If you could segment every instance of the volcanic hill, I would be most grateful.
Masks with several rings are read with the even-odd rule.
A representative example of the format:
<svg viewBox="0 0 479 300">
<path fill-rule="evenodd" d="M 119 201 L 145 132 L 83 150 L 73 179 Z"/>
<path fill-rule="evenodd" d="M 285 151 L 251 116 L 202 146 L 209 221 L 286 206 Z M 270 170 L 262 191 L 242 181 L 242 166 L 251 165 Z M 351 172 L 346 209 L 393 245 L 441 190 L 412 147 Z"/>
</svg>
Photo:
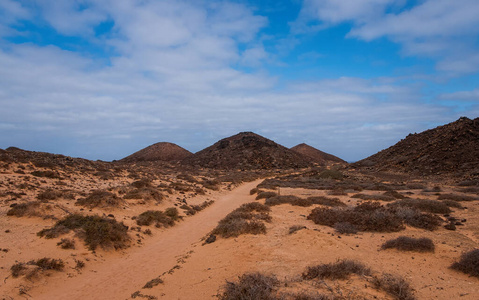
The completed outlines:
<svg viewBox="0 0 479 300">
<path fill-rule="evenodd" d="M 315 162 L 319 164 L 324 165 L 330 163 L 345 163 L 347 162 L 341 159 L 340 158 L 317 149 L 304 143 L 303 143 L 289 149 L 292 150 L 310 158 Z"/>
<path fill-rule="evenodd" d="M 152 161 L 179 161 L 188 157 L 192 155 L 191 152 L 175 144 L 166 142 L 160 142 L 149 146 L 130 155 L 120 160 L 122 162 L 129 162 Z"/>
<path fill-rule="evenodd" d="M 393 170 L 409 172 L 413 174 L 422 175 L 439 175 L 443 174 L 457 176 L 479 176 L 479 118 L 472 120 L 465 117 L 460 117 L 457 121 L 422 132 L 418 134 L 410 134 L 404 139 L 392 146 L 356 163 L 355 166 L 367 166 L 375 170 Z"/>
<path fill-rule="evenodd" d="M 209 168 L 224 169 L 246 169 L 250 170 L 257 169 L 284 169 L 309 167 L 313 163 L 306 157 L 285 147 L 278 144 L 273 141 L 251 132 L 244 132 L 221 140 L 209 147 L 198 152 L 182 161 L 184 164 L 193 165 Z"/>
</svg>

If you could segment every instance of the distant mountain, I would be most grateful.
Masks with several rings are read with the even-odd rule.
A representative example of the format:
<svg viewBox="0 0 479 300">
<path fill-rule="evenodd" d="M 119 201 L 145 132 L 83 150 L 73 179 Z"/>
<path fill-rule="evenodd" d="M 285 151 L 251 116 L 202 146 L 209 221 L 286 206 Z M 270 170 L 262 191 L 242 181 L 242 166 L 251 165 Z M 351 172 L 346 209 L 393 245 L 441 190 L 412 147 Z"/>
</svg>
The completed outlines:
<svg viewBox="0 0 479 300">
<path fill-rule="evenodd" d="M 155 144 L 151 145 L 128 156 L 120 160 L 120 162 L 130 162 L 153 161 L 179 161 L 188 157 L 192 155 L 191 152 L 175 144 L 166 142 L 160 142 Z"/>
<path fill-rule="evenodd" d="M 209 147 L 196 153 L 182 161 L 185 164 L 209 168 L 226 169 L 283 169 L 308 167 L 312 165 L 311 161 L 302 155 L 261 136 L 251 132 L 244 132 L 221 140 Z"/>
<path fill-rule="evenodd" d="M 304 143 L 303 143 L 291 148 L 291 150 L 292 150 L 310 158 L 315 162 L 322 165 L 325 165 L 329 163 L 345 163 L 347 162 L 331 154 L 322 151 L 315 148 Z"/>
<path fill-rule="evenodd" d="M 365 166 L 375 170 L 396 170 L 408 172 L 421 175 L 444 174 L 452 174 L 458 176 L 462 176 L 479 175 L 479 117 L 473 120 L 463 117 L 456 121 L 445 125 L 416 134 L 410 134 L 404 139 L 392 146 L 356 163 L 355 166 L 361 167 Z"/>
</svg>

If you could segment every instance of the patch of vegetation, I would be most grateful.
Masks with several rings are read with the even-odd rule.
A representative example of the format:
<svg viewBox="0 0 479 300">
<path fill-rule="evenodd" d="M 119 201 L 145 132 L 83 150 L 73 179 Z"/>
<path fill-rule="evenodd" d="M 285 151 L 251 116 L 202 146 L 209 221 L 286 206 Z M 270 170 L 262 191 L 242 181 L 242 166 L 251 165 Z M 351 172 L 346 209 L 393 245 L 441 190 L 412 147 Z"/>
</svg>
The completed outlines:
<svg viewBox="0 0 479 300">
<path fill-rule="evenodd" d="M 269 198 L 265 200 L 265 205 L 272 206 L 284 204 L 289 204 L 294 206 L 298 206 L 307 207 L 317 204 L 329 206 L 347 206 L 337 198 L 330 198 L 322 196 L 308 197 L 306 199 L 291 195 L 287 195 L 283 196 L 276 196 Z"/>
<path fill-rule="evenodd" d="M 470 196 L 457 194 L 442 194 L 438 196 L 438 200 L 452 200 L 460 202 L 464 201 L 465 202 L 474 201 L 479 200 L 479 198 L 477 197 Z"/>
<path fill-rule="evenodd" d="M 410 287 L 409 283 L 402 278 L 398 276 L 390 274 L 383 274 L 382 276 L 373 278 L 372 282 L 377 289 L 380 289 L 385 291 L 396 299 L 399 300 L 412 300 L 416 299 L 413 293 L 413 289 Z"/>
<path fill-rule="evenodd" d="M 148 186 L 143 186 L 145 187 L 136 188 L 127 192 L 123 197 L 125 199 L 141 199 L 149 201 L 155 201 L 159 203 L 163 200 L 164 196 L 157 190 L 153 188 Z"/>
<path fill-rule="evenodd" d="M 347 205 L 337 198 L 333 198 L 321 196 L 313 196 L 306 198 L 309 200 L 314 204 L 326 206 L 335 207 L 344 207 Z"/>
<path fill-rule="evenodd" d="M 442 200 L 443 203 L 449 207 L 461 209 L 465 209 L 464 208 L 460 202 L 453 200 Z"/>
<path fill-rule="evenodd" d="M 266 234 L 266 227 L 263 221 L 269 222 L 271 219 L 269 212 L 271 207 L 255 202 L 244 204 L 229 214 L 219 222 L 216 228 L 212 232 L 212 234 L 216 234 L 225 238 L 236 237 L 242 234 Z"/>
<path fill-rule="evenodd" d="M 74 194 L 63 191 L 61 191 L 50 189 L 48 189 L 41 192 L 37 195 L 37 199 L 43 202 L 46 202 L 51 200 L 55 200 L 59 198 L 72 199 L 74 199 Z"/>
<path fill-rule="evenodd" d="M 144 289 L 147 288 L 151 289 L 152 288 L 158 285 L 163 283 L 164 282 L 160 277 L 156 277 L 158 278 L 155 278 L 147 282 L 143 287 Z"/>
<path fill-rule="evenodd" d="M 14 278 L 24 275 L 29 279 L 37 275 L 39 271 L 49 271 L 47 270 L 62 271 L 64 268 L 64 262 L 60 259 L 54 259 L 45 257 L 37 260 L 33 260 L 26 263 L 17 263 L 13 265 L 10 269 L 11 273 Z"/>
<path fill-rule="evenodd" d="M 256 200 L 265 199 L 266 199 L 273 197 L 278 195 L 274 192 L 268 191 L 261 191 L 263 192 L 259 192 L 256 198 Z"/>
<path fill-rule="evenodd" d="M 253 195 L 260 192 L 261 191 L 257 188 L 254 188 L 250 190 L 250 195 Z"/>
<path fill-rule="evenodd" d="M 94 190 L 85 198 L 78 199 L 75 204 L 77 205 L 84 206 L 89 208 L 102 207 L 117 207 L 123 204 L 123 200 L 114 194 L 105 190 Z"/>
<path fill-rule="evenodd" d="M 221 300 L 237 300 L 242 299 L 246 300 L 249 299 L 274 300 L 278 299 L 274 295 L 275 286 L 279 285 L 279 281 L 273 276 L 266 276 L 260 273 L 248 273 L 243 275 L 238 278 L 238 282 L 227 282 L 223 289 L 224 289 L 223 293 L 217 296 Z"/>
<path fill-rule="evenodd" d="M 341 180 L 345 177 L 344 176 L 340 171 L 336 170 L 325 170 L 321 172 L 318 177 L 320 178 L 327 179 Z"/>
<path fill-rule="evenodd" d="M 371 270 L 362 264 L 358 262 L 353 260 L 346 260 L 340 260 L 334 263 L 324 264 L 313 266 L 308 267 L 305 273 L 302 274 L 303 279 L 309 280 L 318 278 L 319 279 L 329 279 L 333 280 L 342 279 L 347 279 L 351 274 L 364 275 L 368 276 L 371 275 Z"/>
<path fill-rule="evenodd" d="M 199 205 L 192 205 L 190 206 L 186 204 L 181 205 L 180 208 L 184 210 L 186 215 L 194 215 L 198 212 L 203 210 L 214 203 L 214 200 L 208 200 L 210 201 L 205 201 Z"/>
<path fill-rule="evenodd" d="M 175 207 L 170 207 L 165 212 L 157 210 L 149 210 L 142 213 L 136 218 L 136 223 L 141 226 L 148 226 L 154 223 L 157 228 L 162 226 L 167 227 L 173 226 L 179 218 L 178 211 Z"/>
<path fill-rule="evenodd" d="M 39 201 L 33 201 L 35 202 L 31 202 L 16 204 L 12 205 L 10 209 L 7 212 L 7 216 L 14 216 L 18 217 L 29 216 L 39 216 L 42 214 L 38 211 L 41 207 L 41 202 Z"/>
<path fill-rule="evenodd" d="M 338 222 L 340 223 L 335 223 L 333 227 L 338 233 L 345 234 L 356 234 L 358 231 L 357 227 L 354 225 L 348 222 Z"/>
<path fill-rule="evenodd" d="M 60 179 L 60 177 L 57 172 L 51 171 L 37 171 L 39 170 L 29 173 L 33 176 L 38 177 L 42 177 L 54 179 Z"/>
<path fill-rule="evenodd" d="M 386 241 L 381 247 L 383 249 L 389 249 L 393 248 L 402 251 L 430 252 L 434 252 L 435 246 L 432 240 L 428 238 L 413 238 L 404 236 L 400 236 L 400 237 Z"/>
<path fill-rule="evenodd" d="M 417 209 L 413 208 L 405 207 L 398 207 L 394 208 L 389 209 L 406 224 L 413 227 L 424 229 L 432 231 L 437 229 L 444 222 L 441 218 L 433 214 L 427 213 L 423 213 Z"/>
<path fill-rule="evenodd" d="M 473 250 L 465 253 L 461 255 L 460 260 L 452 264 L 450 268 L 454 270 L 462 272 L 471 276 L 473 276 L 479 278 L 479 249 L 475 249 Z"/>
<path fill-rule="evenodd" d="M 75 249 L 75 244 L 74 240 L 66 238 L 62 238 L 60 242 L 57 243 L 57 245 L 61 247 L 63 249 Z"/>
<path fill-rule="evenodd" d="M 404 207 L 415 208 L 425 212 L 435 213 L 440 214 L 446 214 L 451 212 L 451 209 L 443 202 L 434 200 L 422 199 L 401 199 L 403 200 L 398 200 L 392 203 L 388 204 L 389 207 Z"/>
<path fill-rule="evenodd" d="M 42 230 L 36 234 L 41 237 L 50 238 L 54 238 L 67 233 L 71 230 L 76 230 L 79 237 L 82 238 L 90 250 L 95 250 L 99 246 L 105 249 L 111 248 L 120 249 L 128 247 L 130 239 L 127 233 L 128 227 L 121 223 L 119 223 L 113 219 L 96 216 L 86 216 L 78 214 L 72 214 L 59 221 L 51 228 Z"/>
<path fill-rule="evenodd" d="M 352 198 L 356 198 L 364 200 L 383 201 L 394 201 L 396 198 L 390 195 L 384 194 L 365 194 L 359 193 L 351 196 Z"/>
</svg>

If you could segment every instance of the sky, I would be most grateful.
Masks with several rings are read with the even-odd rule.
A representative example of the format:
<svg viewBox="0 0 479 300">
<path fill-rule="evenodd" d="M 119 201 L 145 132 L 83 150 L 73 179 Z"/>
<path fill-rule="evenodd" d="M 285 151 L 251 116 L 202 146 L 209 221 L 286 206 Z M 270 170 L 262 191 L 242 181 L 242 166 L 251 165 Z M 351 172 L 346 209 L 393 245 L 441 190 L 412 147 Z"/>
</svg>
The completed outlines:
<svg viewBox="0 0 479 300">
<path fill-rule="evenodd" d="M 0 149 L 13 146 L 28 150 L 49 152 L 96 160 L 117 160 L 157 142 L 173 142 L 195 153 L 223 138 L 245 131 L 252 131 L 287 147 L 292 147 L 303 142 L 349 161 L 360 160 L 394 144 L 408 135 L 451 122 L 462 116 L 477 118 L 479 114 L 479 0 L 229 0 L 0 0 Z"/>
</svg>

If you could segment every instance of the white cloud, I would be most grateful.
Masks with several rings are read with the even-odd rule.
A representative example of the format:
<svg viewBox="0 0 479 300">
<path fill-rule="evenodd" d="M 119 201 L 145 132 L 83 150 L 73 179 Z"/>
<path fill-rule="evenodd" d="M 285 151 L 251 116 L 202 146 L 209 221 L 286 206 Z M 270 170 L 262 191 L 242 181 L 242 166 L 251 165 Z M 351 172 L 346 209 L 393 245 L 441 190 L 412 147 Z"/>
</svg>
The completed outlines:
<svg viewBox="0 0 479 300">
<path fill-rule="evenodd" d="M 475 72 L 479 70 L 479 65 L 477 39 L 479 32 L 479 3 L 475 0 L 425 0 L 408 9 L 400 9 L 407 1 L 377 0 L 356 1 L 352 0 L 306 0 L 297 21 L 293 25 L 293 31 L 319 30 L 345 22 L 352 22 L 352 28 L 347 36 L 369 41 L 385 37 L 403 46 L 403 54 L 413 56 L 417 55 L 435 59 L 438 61 L 437 69 L 453 75 L 457 75 Z"/>
</svg>

